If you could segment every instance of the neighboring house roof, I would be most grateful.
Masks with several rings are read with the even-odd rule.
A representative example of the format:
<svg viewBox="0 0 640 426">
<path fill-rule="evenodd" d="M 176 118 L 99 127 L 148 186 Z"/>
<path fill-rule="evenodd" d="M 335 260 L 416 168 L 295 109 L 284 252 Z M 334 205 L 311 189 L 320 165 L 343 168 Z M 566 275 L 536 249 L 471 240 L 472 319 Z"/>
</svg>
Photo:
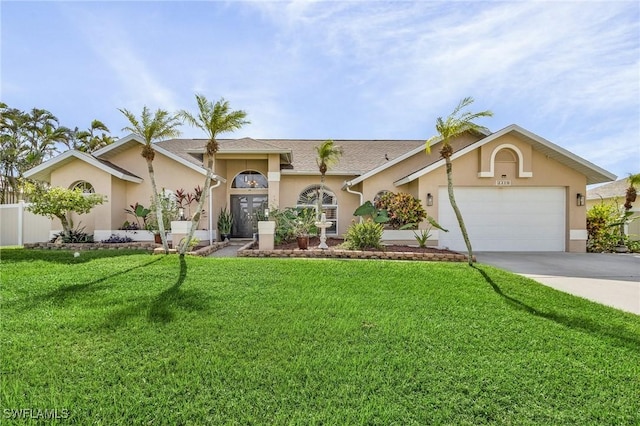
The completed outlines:
<svg viewBox="0 0 640 426">
<path fill-rule="evenodd" d="M 588 189 L 586 194 L 587 200 L 593 200 L 613 198 L 619 197 L 624 199 L 626 196 L 626 191 L 629 186 L 628 178 L 624 178 L 616 181 L 612 182 L 599 186 L 595 188 Z"/>
<path fill-rule="evenodd" d="M 603 169 L 551 142 L 517 125 L 512 124 L 480 140 L 454 152 L 451 158 L 453 160 L 474 150 L 498 138 L 508 134 L 514 135 L 532 145 L 533 148 L 550 158 L 555 160 L 585 175 L 587 179 L 587 185 L 611 181 L 616 179 L 615 175 Z M 443 158 L 425 167 L 410 174 L 394 183 L 397 186 L 408 183 L 446 164 Z"/>
<path fill-rule="evenodd" d="M 29 170 L 23 176 L 42 181 L 50 182 L 51 172 L 59 168 L 76 159 L 83 161 L 120 179 L 137 183 L 141 183 L 143 179 L 135 175 L 120 167 L 113 164 L 108 161 L 96 158 L 86 153 L 75 150 L 71 150 L 65 152 L 60 155 Z"/>
</svg>

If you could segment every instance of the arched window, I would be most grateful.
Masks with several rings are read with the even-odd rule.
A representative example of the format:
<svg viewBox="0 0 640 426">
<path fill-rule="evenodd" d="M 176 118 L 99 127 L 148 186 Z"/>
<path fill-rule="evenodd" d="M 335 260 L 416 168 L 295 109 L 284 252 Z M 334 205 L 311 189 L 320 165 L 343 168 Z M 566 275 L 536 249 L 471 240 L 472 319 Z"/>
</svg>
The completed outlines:
<svg viewBox="0 0 640 426">
<path fill-rule="evenodd" d="M 95 189 L 94 188 L 89 182 L 85 181 L 75 181 L 70 187 L 70 189 L 74 190 L 76 189 L 80 189 L 82 193 L 87 194 L 91 194 L 95 193 Z"/>
<path fill-rule="evenodd" d="M 257 171 L 253 170 L 246 170 L 236 175 L 232 183 L 231 188 L 245 189 L 252 188 L 268 188 L 268 181 L 266 177 L 261 173 Z"/>
<path fill-rule="evenodd" d="M 334 192 L 325 186 L 323 190 L 322 203 L 322 212 L 326 214 L 326 220 L 332 223 L 331 227 L 327 228 L 327 234 L 337 234 L 338 208 L 337 198 Z M 313 185 L 304 189 L 300 194 L 297 201 L 297 207 L 304 207 L 317 209 L 318 205 L 318 199 L 320 196 L 320 185 Z"/>
</svg>

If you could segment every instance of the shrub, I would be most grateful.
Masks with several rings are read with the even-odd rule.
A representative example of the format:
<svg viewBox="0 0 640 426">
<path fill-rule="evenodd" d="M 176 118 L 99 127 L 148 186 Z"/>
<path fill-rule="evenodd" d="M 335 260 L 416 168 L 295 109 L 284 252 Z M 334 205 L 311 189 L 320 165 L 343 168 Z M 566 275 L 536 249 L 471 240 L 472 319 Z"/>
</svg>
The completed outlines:
<svg viewBox="0 0 640 426">
<path fill-rule="evenodd" d="M 428 239 L 432 236 L 430 232 L 431 228 L 427 228 L 429 229 L 422 230 L 419 234 L 414 231 L 414 235 L 417 242 L 420 248 L 426 248 Z"/>
<path fill-rule="evenodd" d="M 140 230 L 140 228 L 138 224 L 136 223 L 131 223 L 127 221 L 125 221 L 121 227 L 118 229 L 123 230 Z"/>
<path fill-rule="evenodd" d="M 81 227 L 83 228 L 72 229 L 68 231 L 64 231 L 54 235 L 50 242 L 54 243 L 58 240 L 63 243 L 94 243 L 93 235 L 88 234 L 84 232 L 85 227 Z"/>
<path fill-rule="evenodd" d="M 630 252 L 635 253 L 640 253 L 640 241 L 636 240 L 628 240 L 627 242 L 627 246 Z"/>
<path fill-rule="evenodd" d="M 427 216 L 425 211 L 421 204 L 420 200 L 407 193 L 396 193 L 388 192 L 381 196 L 375 203 L 375 208 L 387 211 L 389 219 L 388 224 L 394 229 L 417 229 L 418 224 L 424 220 Z"/>
<path fill-rule="evenodd" d="M 276 224 L 274 239 L 274 244 L 288 243 L 294 241 L 296 237 L 318 233 L 315 224 L 315 210 L 312 208 L 293 208 L 289 207 L 282 210 L 276 209 L 272 209 L 269 214 L 269 218 L 274 220 Z"/>
<path fill-rule="evenodd" d="M 188 251 L 192 251 L 200 242 L 201 241 L 197 238 L 192 238 L 189 243 L 189 245 L 187 249 Z M 187 237 L 184 237 L 180 240 L 179 245 L 179 251 L 182 252 L 182 248 L 186 241 Z"/>
<path fill-rule="evenodd" d="M 345 238 L 345 248 L 352 250 L 382 249 L 382 238 L 383 228 L 382 224 L 376 223 L 370 219 L 362 223 L 353 223 L 347 231 Z"/>
<path fill-rule="evenodd" d="M 100 241 L 103 243 L 124 243 L 133 242 L 133 239 L 129 237 L 125 236 L 121 237 L 121 236 L 115 234 L 111 234 L 111 236 L 107 239 Z"/>
<path fill-rule="evenodd" d="M 621 237 L 619 224 L 620 212 L 617 204 L 607 204 L 602 202 L 590 208 L 587 212 L 587 228 L 588 234 L 587 251 L 592 252 L 606 252 L 613 251 L 616 246 L 620 243 Z"/>
</svg>

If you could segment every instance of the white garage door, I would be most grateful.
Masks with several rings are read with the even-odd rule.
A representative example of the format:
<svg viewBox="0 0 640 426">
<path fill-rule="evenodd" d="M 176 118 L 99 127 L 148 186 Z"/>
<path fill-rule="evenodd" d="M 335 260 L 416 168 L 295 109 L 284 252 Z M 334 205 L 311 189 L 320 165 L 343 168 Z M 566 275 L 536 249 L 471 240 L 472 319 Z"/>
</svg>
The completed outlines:
<svg viewBox="0 0 640 426">
<path fill-rule="evenodd" d="M 565 251 L 565 188 L 512 187 L 470 188 L 455 188 L 456 201 L 460 209 L 468 231 L 473 251 Z M 439 223 L 450 232 L 439 232 L 439 246 L 459 251 L 467 251 L 453 211 L 450 205 L 446 188 L 439 188 Z"/>
</svg>

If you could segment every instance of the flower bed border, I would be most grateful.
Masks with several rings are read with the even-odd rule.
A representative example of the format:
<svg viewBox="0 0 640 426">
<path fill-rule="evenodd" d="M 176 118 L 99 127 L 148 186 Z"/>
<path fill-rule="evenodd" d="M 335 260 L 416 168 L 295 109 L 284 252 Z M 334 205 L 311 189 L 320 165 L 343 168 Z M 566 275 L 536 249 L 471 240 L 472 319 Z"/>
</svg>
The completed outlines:
<svg viewBox="0 0 640 426">
<path fill-rule="evenodd" d="M 427 253 L 405 252 L 363 251 L 339 249 L 310 249 L 306 250 L 294 249 L 288 249 L 260 250 L 251 248 L 256 244 L 250 244 L 237 251 L 237 257 L 270 258 L 278 257 L 281 258 L 323 258 L 346 259 L 370 259 L 393 260 L 428 261 L 457 262 L 467 262 L 467 255 L 458 253 Z M 472 261 L 476 261 L 475 255 Z"/>
<path fill-rule="evenodd" d="M 153 242 L 137 242 L 122 243 L 104 243 L 100 242 L 96 243 L 52 243 L 48 242 L 30 243 L 26 243 L 22 246 L 26 249 L 63 250 L 73 250 L 77 251 L 88 250 L 115 250 L 120 249 L 153 251 L 159 245 Z"/>
<path fill-rule="evenodd" d="M 229 241 L 225 241 L 223 242 L 216 242 L 211 245 L 205 246 L 193 251 L 186 252 L 187 255 L 205 257 L 218 250 L 229 245 Z M 165 254 L 162 246 L 157 246 L 153 253 L 154 255 L 161 254 Z M 178 254 L 177 249 L 169 249 L 168 254 Z"/>
<path fill-rule="evenodd" d="M 138 241 L 139 242 L 120 243 L 52 243 L 48 242 L 30 243 L 26 243 L 23 245 L 25 249 L 48 250 L 70 250 L 77 251 L 100 250 L 145 250 L 157 254 L 165 254 L 161 245 L 154 242 Z M 217 242 L 212 244 L 192 251 L 186 253 L 190 255 L 205 257 L 218 250 L 229 245 L 229 241 Z M 173 254 L 178 251 L 174 249 L 170 249 L 168 254 Z"/>
</svg>

